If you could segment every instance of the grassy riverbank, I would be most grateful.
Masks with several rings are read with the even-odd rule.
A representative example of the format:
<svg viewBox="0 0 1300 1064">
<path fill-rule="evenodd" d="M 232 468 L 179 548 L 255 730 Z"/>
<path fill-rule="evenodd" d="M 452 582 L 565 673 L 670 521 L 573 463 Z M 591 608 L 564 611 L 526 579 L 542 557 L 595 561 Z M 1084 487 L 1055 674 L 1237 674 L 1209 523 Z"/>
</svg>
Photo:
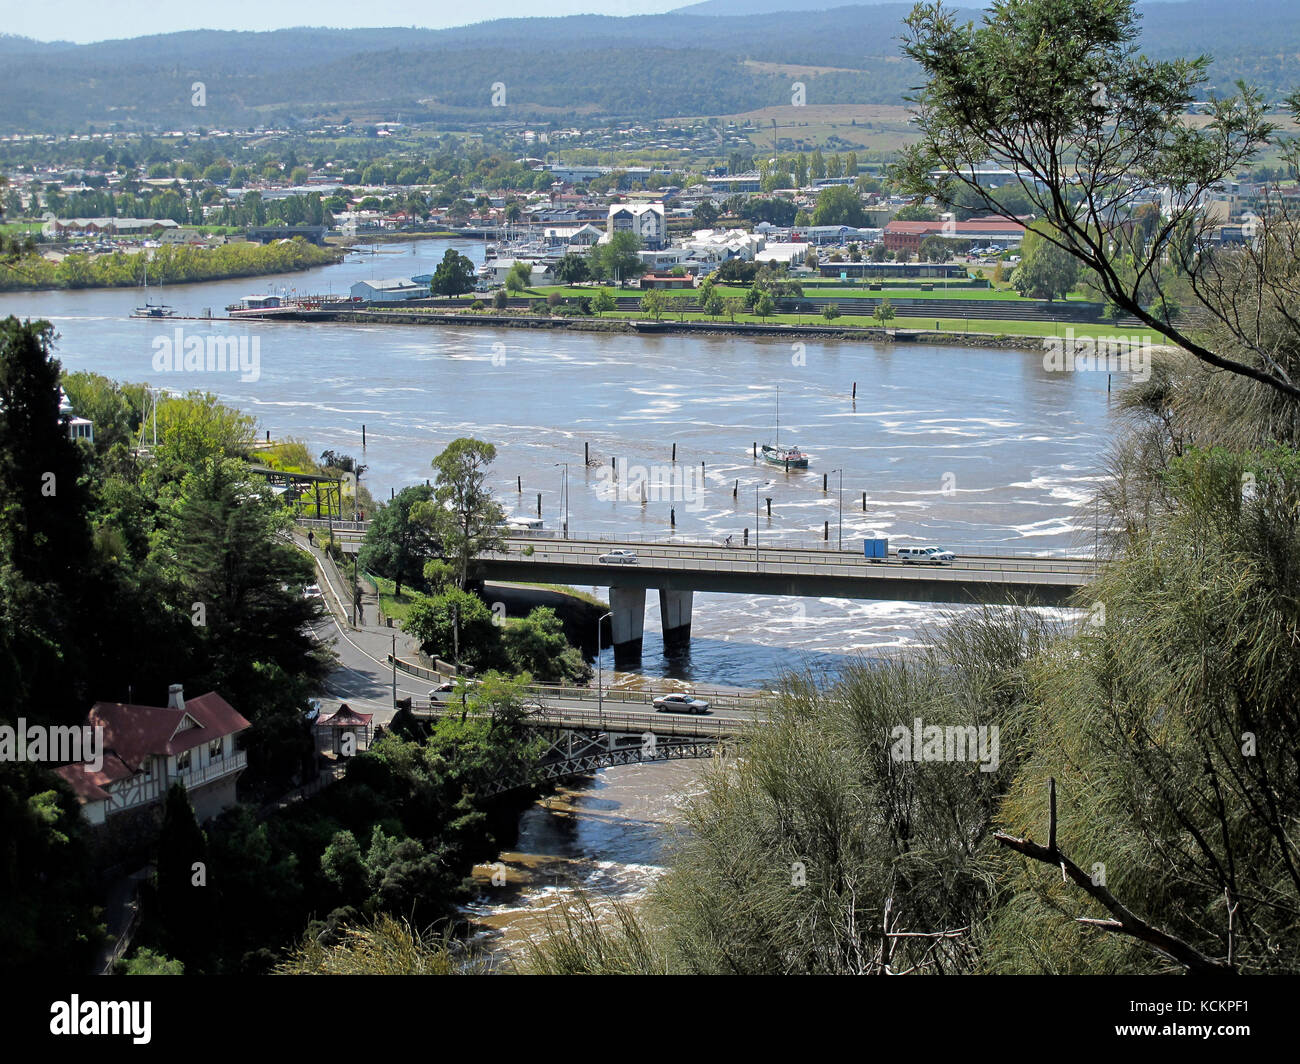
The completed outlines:
<svg viewBox="0 0 1300 1064">
<path fill-rule="evenodd" d="M 764 318 L 748 313 L 715 318 L 697 311 L 668 314 L 654 322 L 655 332 L 686 332 L 698 334 L 737 334 L 735 327 L 743 327 L 745 335 L 854 339 L 876 342 L 915 341 L 983 346 L 999 345 L 1039 348 L 1044 338 L 1064 337 L 1070 329 L 1075 337 L 1124 337 L 1139 340 L 1149 336 L 1153 343 L 1162 342 L 1151 330 L 1105 323 L 1080 323 L 973 318 L 895 317 L 883 325 L 867 315 L 843 315 L 830 321 L 817 314 L 775 315 Z M 382 323 L 479 324 L 491 327 L 560 328 L 587 331 L 627 332 L 650 320 L 643 311 L 610 311 L 600 316 L 564 316 L 518 311 L 478 311 L 394 306 L 350 313 L 345 320 Z"/>
</svg>

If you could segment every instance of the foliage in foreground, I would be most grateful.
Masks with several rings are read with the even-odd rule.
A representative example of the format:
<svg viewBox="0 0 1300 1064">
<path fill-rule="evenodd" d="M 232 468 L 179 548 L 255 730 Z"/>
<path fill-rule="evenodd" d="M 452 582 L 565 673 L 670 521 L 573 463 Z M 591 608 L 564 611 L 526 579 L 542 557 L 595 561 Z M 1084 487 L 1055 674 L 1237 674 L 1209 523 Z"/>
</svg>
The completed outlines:
<svg viewBox="0 0 1300 1064">
<path fill-rule="evenodd" d="M 336 940 L 330 941 L 320 936 L 307 935 L 287 959 L 275 967 L 274 974 L 287 975 L 438 975 L 469 974 L 474 964 L 461 958 L 449 939 L 423 935 L 408 922 L 382 912 L 369 923 L 345 928 Z"/>
</svg>

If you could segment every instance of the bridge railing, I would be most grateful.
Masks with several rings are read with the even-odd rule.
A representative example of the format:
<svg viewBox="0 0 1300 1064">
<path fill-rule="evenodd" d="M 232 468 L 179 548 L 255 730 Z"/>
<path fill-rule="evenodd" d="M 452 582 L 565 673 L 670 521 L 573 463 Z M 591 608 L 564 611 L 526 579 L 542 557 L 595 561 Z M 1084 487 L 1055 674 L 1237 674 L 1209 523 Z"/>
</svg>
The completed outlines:
<svg viewBox="0 0 1300 1064">
<path fill-rule="evenodd" d="M 582 533 L 574 532 L 563 538 L 557 530 L 544 530 L 540 533 L 509 534 L 506 539 L 523 541 L 540 540 L 548 543 L 657 544 L 676 547 L 739 551 L 754 549 L 753 541 L 744 545 L 734 537 L 729 549 L 725 537 L 662 533 L 607 532 Z M 955 544 L 945 540 L 907 540 L 891 538 L 891 547 L 925 545 L 935 542 L 962 558 L 1006 558 L 1031 560 L 1094 561 L 1093 551 L 1081 554 L 1076 549 L 1065 547 L 1043 548 L 1015 547 L 998 544 Z M 859 556 L 862 537 L 859 533 L 845 538 L 848 548 L 841 551 L 837 535 L 828 541 L 812 532 L 806 535 L 763 534 L 758 538 L 761 550 L 785 550 L 812 551 Z M 369 528 L 370 521 L 361 522 L 299 517 L 295 520 L 303 527 L 332 528 L 337 532 L 364 534 Z"/>
<path fill-rule="evenodd" d="M 298 525 L 310 528 L 323 528 L 328 529 L 332 527 L 334 531 L 365 533 L 369 526 L 369 521 L 353 521 L 335 520 L 331 521 L 327 518 L 318 518 L 298 516 L 294 519 Z"/>
<path fill-rule="evenodd" d="M 725 537 L 690 535 L 671 533 L 571 533 L 561 543 L 655 544 L 685 548 L 694 547 L 735 551 L 754 550 L 754 540 L 744 545 L 739 537 L 734 536 L 730 548 L 726 546 Z M 1092 561 L 1092 554 L 1069 553 L 1071 548 L 1024 548 L 993 544 L 956 544 L 943 540 L 906 540 L 890 537 L 890 547 L 939 545 L 959 556 L 1040 559 L 1054 558 L 1063 560 Z M 826 552 L 862 557 L 862 540 L 869 537 L 858 535 L 844 537 L 845 547 L 842 551 L 834 534 L 829 542 L 816 535 L 801 536 L 763 533 L 758 539 L 761 550 L 796 550 Z M 522 534 L 514 538 L 527 540 L 534 537 Z"/>
<path fill-rule="evenodd" d="M 640 715 L 606 711 L 598 716 L 590 711 L 584 716 L 575 716 L 572 710 L 545 706 L 528 714 L 525 723 L 537 727 L 569 728 L 639 736 L 649 733 L 657 737 L 708 738 L 724 738 L 737 735 L 762 724 L 761 720 L 725 720 L 704 716 L 667 715 L 651 718 Z M 412 712 L 418 716 L 459 716 L 462 712 L 458 701 L 440 702 L 412 699 Z M 489 719 L 491 714 L 470 710 L 467 717 L 474 719 Z"/>
<path fill-rule="evenodd" d="M 759 563 L 764 572 L 791 575 L 837 575 L 863 576 L 916 570 L 919 575 L 946 573 L 998 572 L 1026 577 L 1048 574 L 1085 575 L 1091 571 L 1091 560 L 1034 557 L 1017 559 L 964 559 L 959 555 L 955 566 L 911 566 L 894 559 L 886 559 L 870 570 L 863 566 L 863 557 L 837 552 L 824 560 L 790 551 L 782 555 L 764 548 Z M 725 550 L 684 547 L 659 557 L 641 558 L 638 569 L 612 564 L 600 568 L 609 571 L 611 581 L 620 571 L 640 571 L 646 568 L 663 569 L 700 570 L 706 561 L 710 570 L 722 572 L 754 573 L 756 562 L 754 547 Z M 550 544 L 524 557 L 515 552 L 484 554 L 483 559 L 493 561 L 527 561 L 541 566 L 571 564 L 590 565 L 597 559 L 579 543 L 567 548 Z"/>
</svg>

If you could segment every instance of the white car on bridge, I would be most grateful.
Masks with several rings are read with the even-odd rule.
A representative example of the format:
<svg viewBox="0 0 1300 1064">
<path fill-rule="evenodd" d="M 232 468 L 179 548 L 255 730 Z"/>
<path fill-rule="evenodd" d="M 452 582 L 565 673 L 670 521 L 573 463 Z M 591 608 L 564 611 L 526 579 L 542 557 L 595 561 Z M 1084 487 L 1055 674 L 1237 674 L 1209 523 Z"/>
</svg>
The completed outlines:
<svg viewBox="0 0 1300 1064">
<path fill-rule="evenodd" d="M 599 556 L 598 561 L 602 563 L 611 564 L 638 564 L 638 559 L 637 555 L 634 551 L 623 549 L 614 549 L 607 553 Z"/>
<path fill-rule="evenodd" d="M 654 698 L 653 703 L 656 712 L 678 712 L 698 714 L 705 714 L 710 712 L 710 705 L 708 701 L 689 695 L 677 693 Z"/>
<path fill-rule="evenodd" d="M 949 564 L 955 561 L 954 553 L 935 546 L 927 547 L 903 547 L 898 549 L 897 554 L 899 561 L 905 564 L 912 563 L 930 564 L 937 565 Z"/>
</svg>

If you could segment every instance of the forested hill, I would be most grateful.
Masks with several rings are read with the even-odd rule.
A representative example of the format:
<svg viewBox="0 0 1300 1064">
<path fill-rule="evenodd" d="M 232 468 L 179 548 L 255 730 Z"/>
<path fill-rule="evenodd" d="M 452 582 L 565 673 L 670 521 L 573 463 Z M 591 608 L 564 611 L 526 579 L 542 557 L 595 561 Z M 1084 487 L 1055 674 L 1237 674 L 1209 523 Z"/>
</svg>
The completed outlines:
<svg viewBox="0 0 1300 1064">
<path fill-rule="evenodd" d="M 728 16 L 682 13 L 622 18 L 595 16 L 502 20 L 440 31 L 399 28 L 354 30 L 296 29 L 261 32 L 194 31 L 77 46 L 0 36 L 0 130 L 65 132 L 86 127 L 230 127 L 336 119 L 429 118 L 560 120 L 734 113 L 790 101 L 791 65 L 832 69 L 803 74 L 809 103 L 899 103 L 918 76 L 898 54 L 899 27 L 911 3 L 884 3 L 811 11 Z M 1227 89 L 1237 77 L 1259 83 L 1276 96 L 1300 81 L 1300 5 L 1293 0 L 1192 0 L 1144 5 L 1144 46 L 1156 57 L 1214 52 L 1214 81 Z M 198 80 L 206 86 L 206 108 L 191 106 L 191 85 Z M 506 85 L 506 108 L 490 107 L 492 84 Z"/>
</svg>

